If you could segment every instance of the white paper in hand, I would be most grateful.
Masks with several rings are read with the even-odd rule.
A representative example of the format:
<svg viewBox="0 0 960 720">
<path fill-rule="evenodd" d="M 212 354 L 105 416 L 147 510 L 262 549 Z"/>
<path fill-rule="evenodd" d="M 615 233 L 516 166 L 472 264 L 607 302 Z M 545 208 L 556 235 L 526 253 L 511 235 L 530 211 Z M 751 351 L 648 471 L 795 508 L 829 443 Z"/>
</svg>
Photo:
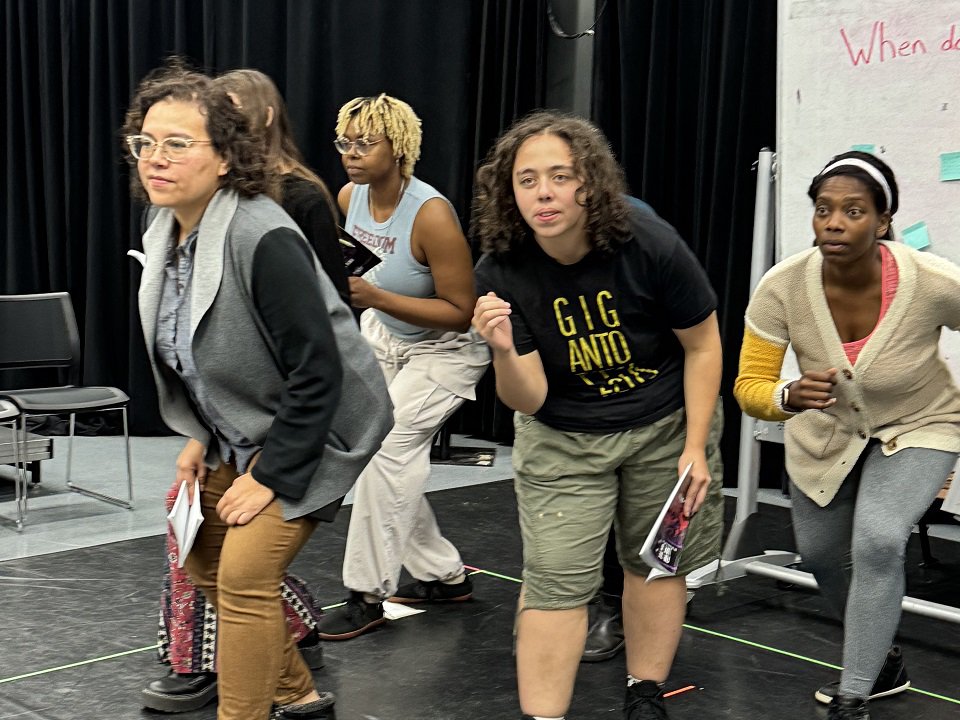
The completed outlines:
<svg viewBox="0 0 960 720">
<path fill-rule="evenodd" d="M 171 510 L 167 517 L 177 542 L 178 552 L 177 568 L 182 568 L 195 540 L 199 528 L 203 521 L 201 508 L 199 483 L 195 480 L 193 497 L 194 501 L 190 504 L 186 481 L 181 484 L 177 497 Z"/>
</svg>

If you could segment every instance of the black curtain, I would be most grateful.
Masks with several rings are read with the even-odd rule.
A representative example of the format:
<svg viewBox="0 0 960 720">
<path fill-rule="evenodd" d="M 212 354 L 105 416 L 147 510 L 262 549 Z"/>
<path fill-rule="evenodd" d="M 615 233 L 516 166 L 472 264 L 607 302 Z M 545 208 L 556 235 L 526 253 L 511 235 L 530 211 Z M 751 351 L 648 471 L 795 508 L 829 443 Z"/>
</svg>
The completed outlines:
<svg viewBox="0 0 960 720">
<path fill-rule="evenodd" d="M 693 3 L 670 0 L 622 0 L 610 3 L 596 30 L 593 118 L 605 131 L 626 171 L 632 193 L 651 204 L 659 214 L 676 227 L 704 265 L 719 297 L 719 318 L 724 351 L 723 392 L 726 422 L 723 447 L 727 485 L 736 484 L 740 414 L 731 393 L 743 330 L 743 316 L 748 298 L 756 176 L 752 168 L 761 147 L 774 147 L 776 94 L 776 3 L 765 0 L 701 0 Z"/>
<path fill-rule="evenodd" d="M 546 82 L 546 0 L 367 0 L 292 0 L 269 2 L 242 0 L 7 0 L 1 7 L 4 104 L 0 117 L 0 154 L 3 164 L 0 294 L 69 290 L 76 308 L 84 347 L 84 383 L 118 385 L 132 395 L 131 422 L 135 433 L 163 432 L 140 335 L 135 298 L 140 273 L 124 253 L 139 244 L 139 209 L 129 203 L 127 168 L 117 132 L 135 83 L 168 54 L 182 54 L 210 73 L 250 65 L 271 74 L 286 97 L 301 148 L 309 162 L 335 190 L 345 180 L 331 142 L 336 109 L 353 96 L 385 91 L 408 100 L 424 120 L 424 148 L 417 174 L 449 196 L 467 226 L 474 168 L 497 135 L 516 118 L 543 104 Z M 728 391 L 734 374 L 746 300 L 754 184 L 750 167 L 759 148 L 774 143 L 776 7 L 765 0 L 610 0 L 596 31 L 593 117 L 605 130 L 626 169 L 633 191 L 678 228 L 705 264 L 720 298 L 728 423 L 724 449 L 730 480 L 734 480 L 738 415 Z M 478 400 L 460 412 L 457 429 L 505 440 L 511 436 L 510 415 L 496 400 L 489 377 L 478 387 Z M 0 386 L 19 384 L 0 376 Z"/>
<path fill-rule="evenodd" d="M 323 0 L 6 0 L 1 8 L 4 93 L 0 148 L 5 172 L 2 207 L 0 294 L 69 290 L 73 299 L 82 336 L 85 383 L 117 385 L 131 393 L 131 430 L 138 434 L 163 433 L 135 310 L 139 270 L 125 255 L 128 248 L 139 247 L 139 209 L 130 204 L 127 169 L 117 132 L 138 79 L 172 53 L 185 56 L 200 69 L 216 73 L 238 67 L 256 67 L 273 77 L 288 103 L 300 147 L 311 164 L 335 191 L 346 180 L 331 143 L 337 108 L 351 97 L 386 92 L 408 101 L 423 119 L 423 154 L 416 173 L 450 198 L 466 226 L 474 167 L 495 137 L 514 117 L 542 103 L 544 1 L 500 0 Z M 498 412 L 486 386 L 474 413 L 460 421 L 472 432 L 492 428 Z M 3 376 L 0 386 L 23 384 Z"/>
<path fill-rule="evenodd" d="M 464 179 L 464 186 L 472 188 L 474 169 L 484 158 L 498 136 L 518 118 L 544 105 L 547 75 L 546 60 L 547 25 L 546 0 L 492 0 L 483 3 L 483 15 L 476 57 L 479 69 L 475 91 L 475 121 L 472 151 L 474 164 Z M 452 419 L 453 430 L 470 433 L 501 442 L 513 442 L 513 412 L 497 399 L 493 372 L 490 368 L 477 385 L 475 402 L 465 404 Z M 479 258 L 478 248 L 474 248 L 474 260 Z"/>
</svg>

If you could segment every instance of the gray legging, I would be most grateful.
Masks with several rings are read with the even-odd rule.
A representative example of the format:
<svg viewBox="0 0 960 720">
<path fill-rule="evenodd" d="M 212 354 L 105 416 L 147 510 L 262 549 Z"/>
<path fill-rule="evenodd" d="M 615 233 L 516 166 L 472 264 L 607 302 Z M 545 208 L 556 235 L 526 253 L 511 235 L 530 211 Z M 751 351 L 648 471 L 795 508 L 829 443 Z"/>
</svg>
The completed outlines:
<svg viewBox="0 0 960 720">
<path fill-rule="evenodd" d="M 918 448 L 906 448 L 886 457 L 879 442 L 872 440 L 829 505 L 821 508 L 792 485 L 792 516 L 797 543 L 805 565 L 814 573 L 822 594 L 844 624 L 843 670 L 839 690 L 840 694 L 867 698 L 882 667 L 899 623 L 905 586 L 905 550 L 913 527 L 933 501 L 956 462 L 956 453 Z"/>
</svg>

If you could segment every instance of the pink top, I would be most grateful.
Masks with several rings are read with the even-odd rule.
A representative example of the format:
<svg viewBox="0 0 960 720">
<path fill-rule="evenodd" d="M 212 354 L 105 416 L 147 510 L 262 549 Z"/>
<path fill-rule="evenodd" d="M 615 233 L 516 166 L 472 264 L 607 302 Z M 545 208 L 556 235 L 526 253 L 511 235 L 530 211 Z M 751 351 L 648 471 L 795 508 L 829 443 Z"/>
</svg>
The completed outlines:
<svg viewBox="0 0 960 720">
<path fill-rule="evenodd" d="M 877 325 L 882 320 L 895 295 L 899 280 L 899 274 L 896 262 L 892 254 L 884 244 L 880 244 L 881 262 L 881 284 L 882 292 L 881 305 Z M 843 344 L 844 351 L 851 365 L 855 364 L 859 354 L 872 335 L 876 327 L 867 336 L 861 339 Z"/>
</svg>

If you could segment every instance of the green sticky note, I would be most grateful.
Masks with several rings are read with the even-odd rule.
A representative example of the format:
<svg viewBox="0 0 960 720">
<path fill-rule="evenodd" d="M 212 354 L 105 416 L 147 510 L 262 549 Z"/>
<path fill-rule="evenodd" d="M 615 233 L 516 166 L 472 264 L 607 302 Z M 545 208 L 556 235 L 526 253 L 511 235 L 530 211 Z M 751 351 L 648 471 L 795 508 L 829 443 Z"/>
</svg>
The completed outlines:
<svg viewBox="0 0 960 720">
<path fill-rule="evenodd" d="M 940 154 L 940 181 L 951 181 L 960 180 L 960 151 Z"/>
<path fill-rule="evenodd" d="M 925 223 L 921 221 L 903 230 L 901 234 L 903 242 L 907 245 L 918 250 L 923 250 L 931 245 L 928 229 Z"/>
<path fill-rule="evenodd" d="M 851 146 L 851 150 L 863 152 L 872 154 L 876 154 L 876 144 L 855 144 Z"/>
</svg>

